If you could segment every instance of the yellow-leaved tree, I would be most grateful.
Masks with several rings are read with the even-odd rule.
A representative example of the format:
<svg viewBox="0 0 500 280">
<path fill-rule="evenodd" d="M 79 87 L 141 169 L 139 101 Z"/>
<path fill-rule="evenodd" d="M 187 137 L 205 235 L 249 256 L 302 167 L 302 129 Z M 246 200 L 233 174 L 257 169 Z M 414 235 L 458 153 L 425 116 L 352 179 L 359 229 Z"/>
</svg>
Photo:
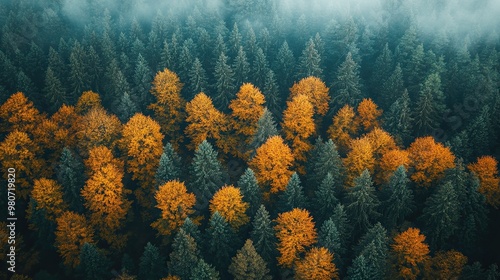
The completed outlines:
<svg viewBox="0 0 500 280">
<path fill-rule="evenodd" d="M 256 178 L 261 186 L 270 186 L 270 190 L 265 190 L 265 195 L 268 199 L 269 193 L 276 193 L 285 190 L 292 173 L 290 169 L 294 160 L 292 153 L 289 147 L 285 144 L 280 136 L 271 137 L 257 149 L 255 157 L 249 162 L 250 168 L 255 171 Z"/>
<path fill-rule="evenodd" d="M 313 106 L 314 110 L 314 117 L 316 125 L 319 128 L 322 122 L 322 117 L 325 116 L 328 111 L 330 98 L 329 93 L 329 89 L 321 79 L 313 76 L 309 76 L 300 80 L 300 81 L 294 84 L 290 89 L 290 99 L 296 96 L 301 94 L 306 95 Z"/>
<path fill-rule="evenodd" d="M 480 182 L 480 186 L 478 190 L 481 193 L 486 197 L 486 202 L 497 209 L 500 204 L 500 179 L 498 173 L 498 163 L 496 159 L 490 156 L 483 156 L 478 158 L 476 162 L 468 165 L 468 169 L 475 174 L 478 178 Z"/>
<path fill-rule="evenodd" d="M 184 114 L 183 110 L 185 105 L 185 101 L 182 97 L 180 93 L 183 86 L 177 74 L 165 68 L 163 71 L 158 72 L 154 78 L 152 87 L 150 91 L 156 99 L 155 103 L 151 104 L 148 108 L 153 110 L 155 119 L 160 124 L 162 133 L 168 137 L 169 142 L 173 143 L 176 148 L 181 141 L 182 143 L 181 123 L 184 119 Z"/>
<path fill-rule="evenodd" d="M 224 186 L 216 192 L 210 202 L 209 208 L 212 214 L 218 212 L 233 228 L 237 229 L 241 226 L 249 222 L 249 218 L 246 214 L 246 210 L 248 209 L 249 205 L 248 203 L 243 201 L 243 197 L 241 193 L 239 188 L 230 185 L 228 186 Z"/>
<path fill-rule="evenodd" d="M 305 169 L 303 165 L 307 159 L 306 158 L 306 154 L 312 147 L 309 139 L 315 132 L 315 125 L 313 117 L 314 113 L 313 107 L 307 96 L 302 94 L 299 94 L 292 98 L 292 100 L 287 102 L 287 107 L 284 112 L 282 126 L 285 137 L 285 139 L 291 143 L 293 154 L 298 172 L 305 175 Z"/>
<path fill-rule="evenodd" d="M 31 198 L 35 200 L 37 209 L 44 209 L 46 213 L 46 216 L 49 220 L 54 221 L 65 211 L 67 210 L 68 206 L 63 199 L 63 194 L 61 186 L 54 180 L 50 179 L 42 178 L 34 181 L 34 185 L 31 194 Z"/>
<path fill-rule="evenodd" d="M 117 232 L 123 225 L 126 216 L 130 208 L 131 202 L 127 200 L 126 195 L 131 191 L 124 188 L 122 180 L 123 176 L 123 162 L 113 157 L 111 151 L 103 145 L 90 149 L 89 157 L 85 162 L 88 172 L 89 178 L 81 191 L 85 207 L 90 211 L 90 223 L 98 231 L 100 238 L 106 241 L 115 248 L 121 248 L 125 245 L 126 237 Z"/>
<path fill-rule="evenodd" d="M 356 117 L 354 110 L 351 106 L 346 105 L 340 109 L 333 118 L 333 122 L 327 131 L 328 135 L 334 142 L 338 146 L 340 151 L 344 151 L 344 152 L 348 149 L 351 139 L 357 135 L 358 129 L 358 124 L 355 117 Z"/>
<path fill-rule="evenodd" d="M 4 133 L 11 132 L 15 130 L 22 132 L 31 133 L 42 117 L 38 110 L 34 106 L 32 102 L 21 92 L 17 92 L 8 98 L 0 107 L 0 133 Z"/>
<path fill-rule="evenodd" d="M 163 136 L 160 131 L 160 125 L 151 118 L 140 113 L 136 113 L 123 127 L 122 136 L 120 140 L 120 146 L 126 158 L 126 170 L 132 174 L 132 179 L 137 181 L 141 187 L 135 191 L 136 196 L 141 206 L 152 209 L 154 183 L 154 177 L 159 164 L 159 160 L 163 150 L 162 140 Z"/>
<path fill-rule="evenodd" d="M 188 193 L 186 187 L 183 182 L 182 182 L 176 180 L 167 182 L 161 186 L 159 188 L 155 195 L 156 203 L 156 208 L 161 209 L 161 217 L 150 225 L 157 230 L 160 235 L 169 235 L 176 231 L 184 222 L 187 217 L 194 213 L 193 207 L 196 201 L 195 195 L 191 193 Z"/>
<path fill-rule="evenodd" d="M 461 275 L 463 268 L 467 263 L 467 257 L 461 253 L 455 250 L 451 250 L 447 251 L 441 251 L 437 252 L 433 258 L 429 261 L 429 266 L 425 268 L 424 275 L 425 275 L 424 279 L 433 279 L 440 280 L 455 279 L 459 279 Z"/>
<path fill-rule="evenodd" d="M 79 98 L 76 104 L 75 108 L 75 112 L 78 114 L 83 116 L 93 109 L 98 108 L 102 108 L 101 99 L 98 93 L 96 93 L 92 91 L 86 91 L 82 93 L 82 94 Z"/>
<path fill-rule="evenodd" d="M 274 228 L 276 232 L 276 236 L 278 239 L 278 250 L 281 255 L 277 258 L 279 264 L 284 267 L 291 267 L 299 258 L 300 254 L 306 251 L 308 247 L 316 243 L 317 235 L 312 217 L 308 211 L 303 209 L 294 208 L 293 210 L 279 214 L 276 220 L 276 225 Z"/>
<path fill-rule="evenodd" d="M 215 108 L 210 97 L 202 92 L 194 97 L 191 101 L 186 104 L 186 110 L 187 116 L 186 121 L 188 124 L 185 130 L 185 134 L 192 140 L 188 147 L 193 150 L 197 148 L 199 144 L 205 140 L 211 139 L 215 140 L 217 147 L 221 149 L 225 152 L 229 151 L 229 147 L 232 146 L 224 143 L 223 134 L 227 129 L 227 116 Z"/>
<path fill-rule="evenodd" d="M 400 165 L 404 166 L 407 171 L 410 165 L 409 153 L 407 151 L 398 149 L 394 149 L 388 151 L 384 153 L 382 157 L 378 163 L 379 170 L 375 174 L 375 180 L 378 184 L 387 183 L 394 172 Z"/>
<path fill-rule="evenodd" d="M 380 126 L 379 118 L 382 114 L 382 110 L 378 109 L 378 107 L 371 98 L 364 98 L 359 104 L 357 108 L 358 116 L 357 114 L 358 122 L 363 128 L 365 132 L 369 132 L 374 128 Z"/>
<path fill-rule="evenodd" d="M 257 128 L 257 123 L 264 110 L 265 97 L 260 90 L 250 83 L 244 83 L 236 95 L 236 98 L 230 102 L 229 107 L 232 111 L 231 116 L 231 124 L 236 133 L 231 137 L 235 138 L 237 145 L 234 145 L 235 150 L 232 151 L 233 154 L 244 159 L 248 158 L 248 149 L 247 147 L 251 142 Z"/>
<path fill-rule="evenodd" d="M 429 258 L 429 250 L 428 245 L 424 242 L 426 237 L 422 234 L 418 228 L 410 228 L 394 237 L 394 242 L 391 246 L 393 252 L 393 256 L 395 260 L 394 267 L 398 276 L 403 279 L 417 279 Z"/>
<path fill-rule="evenodd" d="M 366 168 L 372 175 L 374 170 L 375 164 L 375 159 L 373 155 L 373 149 L 371 144 L 367 137 L 351 140 L 351 148 L 343 162 L 347 170 L 347 177 L 346 184 L 349 188 L 354 186 L 354 179 L 360 176 L 360 175 Z"/>
<path fill-rule="evenodd" d="M 297 261 L 295 265 L 295 279 L 300 280 L 314 280 L 335 279 L 339 279 L 338 271 L 333 261 L 333 254 L 329 252 L 327 248 L 321 247 L 314 247 L 306 253 L 304 259 Z"/>
<path fill-rule="evenodd" d="M 92 228 L 88 223 L 84 216 L 70 211 L 66 211 L 56 220 L 57 226 L 55 234 L 56 236 L 55 245 L 59 253 L 63 259 L 64 264 L 73 267 L 77 267 L 80 262 L 79 257 L 82 246 L 86 243 L 94 244 L 94 233 Z"/>
</svg>

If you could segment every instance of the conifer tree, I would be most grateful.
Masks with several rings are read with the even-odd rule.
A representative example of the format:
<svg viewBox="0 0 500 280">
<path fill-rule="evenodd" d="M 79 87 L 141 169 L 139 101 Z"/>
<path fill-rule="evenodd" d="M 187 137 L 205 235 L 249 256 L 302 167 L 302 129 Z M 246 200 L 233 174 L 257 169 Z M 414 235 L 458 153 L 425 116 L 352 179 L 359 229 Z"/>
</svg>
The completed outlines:
<svg viewBox="0 0 500 280">
<path fill-rule="evenodd" d="M 264 88 L 266 77 L 268 73 L 269 69 L 268 62 L 263 50 L 261 48 L 257 48 L 252 65 L 252 77 L 255 85 L 259 88 Z"/>
<path fill-rule="evenodd" d="M 66 96 L 66 91 L 62 84 L 60 80 L 53 71 L 50 67 L 46 70 L 45 85 L 43 90 L 46 102 L 49 107 L 50 111 L 53 112 L 57 111 L 62 104 L 67 103 Z"/>
<path fill-rule="evenodd" d="M 195 58 L 195 59 L 190 70 L 188 74 L 189 85 L 188 90 L 190 94 L 190 96 L 194 97 L 197 94 L 201 92 L 207 92 L 208 90 L 208 83 L 206 71 L 204 69 L 202 64 L 198 58 Z"/>
<path fill-rule="evenodd" d="M 253 228 L 250 235 L 256 250 L 259 254 L 266 262 L 270 264 L 275 258 L 277 254 L 276 249 L 276 238 L 274 234 L 272 223 L 269 214 L 264 205 L 260 205 L 260 206 L 253 218 L 252 224 Z"/>
<path fill-rule="evenodd" d="M 441 89 L 441 80 L 438 73 L 431 73 L 425 80 L 420 91 L 419 97 L 414 112 L 416 124 L 416 129 L 422 134 L 428 134 L 434 129 L 439 128 L 441 118 L 447 111 L 444 101 L 444 95 Z"/>
<path fill-rule="evenodd" d="M 337 146 L 335 144 L 333 140 L 329 139 L 323 143 L 321 139 L 318 138 L 315 150 L 309 158 L 310 165 L 308 173 L 308 182 L 313 186 L 319 186 L 326 179 L 328 172 L 332 178 L 332 184 L 337 188 L 342 187 L 343 179 L 343 174 L 342 176 L 344 170 L 341 159 L 337 150 Z"/>
<path fill-rule="evenodd" d="M 402 70 L 399 62 L 392 73 L 388 78 L 382 85 L 381 91 L 382 93 L 382 101 L 381 105 L 385 108 L 389 108 L 390 105 L 405 91 Z"/>
<path fill-rule="evenodd" d="M 346 244 L 342 242 L 341 235 L 337 227 L 332 219 L 327 219 L 322 225 L 318 234 L 318 246 L 324 247 L 324 248 L 328 249 L 330 253 L 334 254 L 335 258 L 334 262 L 340 270 L 343 266 L 343 261 L 342 257 L 344 257 L 347 249 Z"/>
<path fill-rule="evenodd" d="M 220 279 L 218 271 L 212 266 L 204 261 L 204 259 L 200 258 L 195 266 L 191 268 L 192 270 L 189 280 L 216 280 Z"/>
<path fill-rule="evenodd" d="M 194 239 L 190 235 L 185 233 L 183 229 L 180 229 L 177 233 L 173 241 L 172 246 L 172 251 L 170 254 L 170 259 L 168 263 L 168 269 L 170 274 L 178 276 L 182 279 L 188 279 L 191 275 L 190 271 L 195 267 L 199 260 L 199 252 Z"/>
<path fill-rule="evenodd" d="M 84 185 L 84 169 L 83 165 L 69 149 L 65 147 L 62 152 L 57 170 L 57 177 L 58 181 L 63 187 L 64 196 L 64 200 L 67 201 L 71 209 L 74 211 L 80 212 L 83 208 L 83 202 L 81 197 L 80 192 Z"/>
<path fill-rule="evenodd" d="M 346 198 L 348 202 L 346 209 L 350 216 L 351 222 L 362 232 L 371 227 L 380 215 L 377 210 L 378 205 L 380 204 L 374 192 L 375 192 L 369 171 L 365 169 L 358 178 L 354 179 L 354 186 L 347 194 Z"/>
<path fill-rule="evenodd" d="M 138 54 L 137 60 L 134 71 L 133 79 L 134 85 L 133 89 L 135 100 L 134 100 L 141 110 L 142 111 L 150 104 L 151 104 L 153 100 L 152 96 L 149 92 L 151 87 L 151 83 L 153 79 L 151 70 L 149 67 L 147 62 L 141 54 Z"/>
<path fill-rule="evenodd" d="M 228 57 L 223 53 L 221 53 L 216 63 L 214 73 L 216 83 L 215 83 L 214 87 L 216 92 L 214 100 L 219 110 L 226 111 L 230 101 L 234 98 L 235 94 L 235 86 L 234 73 L 230 65 L 228 65 Z"/>
<path fill-rule="evenodd" d="M 281 103 L 280 90 L 276 78 L 276 76 L 273 70 L 269 69 L 266 76 L 263 91 L 265 94 L 266 99 L 266 103 L 271 112 L 276 116 L 280 116 L 281 112 Z"/>
<path fill-rule="evenodd" d="M 335 82 L 333 84 L 333 89 L 336 94 L 334 96 L 331 100 L 331 108 L 339 108 L 347 104 L 351 106 L 356 106 L 363 96 L 361 89 L 361 83 L 359 75 L 359 68 L 358 64 L 354 61 L 350 52 L 349 52 L 346 57 L 345 61 L 339 66 Z"/>
<path fill-rule="evenodd" d="M 88 280 L 94 279 L 97 280 L 104 279 L 108 279 L 110 275 L 109 266 L 110 268 L 110 261 L 106 258 L 104 254 L 100 252 L 98 248 L 94 245 L 90 243 L 86 243 L 81 247 L 80 258 L 80 263 L 78 268 L 81 272 L 83 279 Z"/>
<path fill-rule="evenodd" d="M 369 263 L 371 267 L 371 271 L 374 275 L 374 279 L 384 279 L 387 269 L 387 261 L 389 248 L 388 243 L 387 231 L 380 223 L 376 223 L 373 227 L 368 230 L 360 239 L 357 246 L 354 248 L 355 254 L 359 255 L 364 255 L 365 258 Z"/>
<path fill-rule="evenodd" d="M 347 279 L 352 280 L 365 280 L 374 279 L 375 274 L 374 276 L 373 270 L 371 266 L 366 259 L 364 255 L 361 255 L 356 257 L 353 261 L 352 265 L 348 268 L 347 273 Z"/>
<path fill-rule="evenodd" d="M 206 253 L 211 259 L 215 267 L 220 271 L 227 271 L 231 258 L 236 251 L 235 245 L 238 243 L 237 236 L 227 221 L 217 212 L 212 214 L 209 222 L 209 226 L 206 232 Z"/>
<path fill-rule="evenodd" d="M 338 187 L 337 183 L 335 179 L 329 171 L 321 183 L 318 188 L 315 192 L 315 199 L 316 218 L 319 220 L 326 220 L 331 213 L 332 213 L 339 201 L 336 196 L 336 190 Z"/>
<path fill-rule="evenodd" d="M 252 152 L 251 157 L 255 155 L 255 150 L 268 140 L 270 137 L 278 135 L 278 131 L 272 113 L 265 107 L 257 123 L 257 127 L 253 136 L 252 141 L 250 144 L 250 147 L 254 152 Z"/>
<path fill-rule="evenodd" d="M 387 42 L 386 42 L 380 54 L 376 59 L 373 68 L 377 70 L 373 72 L 371 79 L 371 85 L 374 91 L 380 93 L 384 93 L 378 100 L 386 100 L 385 98 L 384 85 L 388 82 L 389 78 L 393 72 L 393 55 L 391 51 Z M 385 102 L 379 102 L 384 108 L 390 105 Z M 389 101 L 392 99 L 386 99 Z"/>
<path fill-rule="evenodd" d="M 182 167 L 181 169 L 182 163 L 181 158 L 173 148 L 172 144 L 168 143 L 163 147 L 163 151 L 160 157 L 159 163 L 155 175 L 155 181 L 157 186 L 163 185 L 165 183 L 169 181 L 176 180 L 180 180 L 182 173 Z"/>
<path fill-rule="evenodd" d="M 240 178 L 237 183 L 238 188 L 240 189 L 243 196 L 243 200 L 248 203 L 249 206 L 247 210 L 248 217 L 253 217 L 259 208 L 262 203 L 262 193 L 257 181 L 255 174 L 251 168 L 247 168 Z"/>
<path fill-rule="evenodd" d="M 295 59 L 293 53 L 290 49 L 287 41 L 284 41 L 280 48 L 279 48 L 275 63 L 275 67 L 277 71 L 279 84 L 280 88 L 285 89 L 289 87 L 293 80 L 293 74 L 295 66 Z"/>
<path fill-rule="evenodd" d="M 250 66 L 245 52 L 242 46 L 239 46 L 237 50 L 237 54 L 234 60 L 233 65 L 234 72 L 235 76 L 235 84 L 238 88 L 240 86 L 244 83 L 249 82 Z"/>
<path fill-rule="evenodd" d="M 297 79 L 305 78 L 310 76 L 314 76 L 320 78 L 322 78 L 323 69 L 321 67 L 321 57 L 312 38 L 311 37 L 306 44 L 301 56 L 299 59 L 299 64 L 298 68 Z"/>
<path fill-rule="evenodd" d="M 185 233 L 189 235 L 193 238 L 197 245 L 197 247 L 201 247 L 202 243 L 202 236 L 200 231 L 197 225 L 188 217 L 187 216 L 180 228 L 180 229 L 184 230 Z"/>
<path fill-rule="evenodd" d="M 404 90 L 402 95 L 390 106 L 388 113 L 386 116 L 386 123 L 387 131 L 394 135 L 397 140 L 403 144 L 407 144 L 410 139 L 412 130 L 413 122 L 412 124 L 413 118 L 411 110 L 411 101 L 407 90 Z"/>
<path fill-rule="evenodd" d="M 248 238 L 244 246 L 239 250 L 238 250 L 236 255 L 232 259 L 231 265 L 229 267 L 229 272 L 234 278 L 236 280 L 252 279 L 259 280 L 270 280 L 269 271 L 265 262 L 262 257 L 258 254 L 253 245 L 253 242 Z"/>
<path fill-rule="evenodd" d="M 386 193 L 386 200 L 382 202 L 384 222 L 387 228 L 392 228 L 397 225 L 402 223 L 407 216 L 412 213 L 415 207 L 413 199 L 413 193 L 408 185 L 409 181 L 405 167 L 401 165 L 393 174 L 390 179 L 388 186 L 384 189 Z"/>
<path fill-rule="evenodd" d="M 143 279 L 149 279 L 147 280 L 159 279 L 165 275 L 165 258 L 161 256 L 160 251 L 157 247 L 148 242 L 144 248 L 143 254 L 140 258 L 138 278 Z"/>
<path fill-rule="evenodd" d="M 279 195 L 277 209 L 279 213 L 286 212 L 290 211 L 295 208 L 299 208 L 303 209 L 307 206 L 306 200 L 299 176 L 295 171 L 291 176 L 289 181 L 284 192 Z"/>
<path fill-rule="evenodd" d="M 128 122 L 131 117 L 136 114 L 139 110 L 138 106 L 134 100 L 130 96 L 129 92 L 125 91 L 124 91 L 120 98 L 119 102 L 116 109 L 115 109 L 120 120 L 124 123 Z"/>
</svg>

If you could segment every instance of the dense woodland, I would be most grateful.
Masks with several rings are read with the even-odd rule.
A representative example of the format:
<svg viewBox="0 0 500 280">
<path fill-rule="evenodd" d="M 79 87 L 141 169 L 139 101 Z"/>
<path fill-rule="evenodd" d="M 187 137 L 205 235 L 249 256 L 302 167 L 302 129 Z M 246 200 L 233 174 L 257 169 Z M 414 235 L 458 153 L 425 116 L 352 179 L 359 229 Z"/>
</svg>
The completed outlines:
<svg viewBox="0 0 500 280">
<path fill-rule="evenodd" d="M 158 4 L 154 1 L 126 1 L 117 5 L 101 1 L 47 1 L 5 0 L 0 2 L 0 159 L 5 183 L 7 168 L 16 168 L 17 262 L 15 275 L 2 268 L 0 279 L 422 279 L 499 279 L 500 247 L 500 193 L 498 165 L 500 154 L 500 41 L 496 30 L 481 25 L 429 27 L 422 20 L 418 5 L 411 1 L 383 0 L 375 10 L 353 7 L 347 11 L 300 1 L 243 0 L 235 1 L 177 1 L 185 4 Z M 0 261 L 7 262 L 7 227 L 2 213 Z M 420 1 L 437 13 L 446 9 L 447 1 Z M 6 187 L 1 188 L 0 210 L 7 210 Z"/>
</svg>

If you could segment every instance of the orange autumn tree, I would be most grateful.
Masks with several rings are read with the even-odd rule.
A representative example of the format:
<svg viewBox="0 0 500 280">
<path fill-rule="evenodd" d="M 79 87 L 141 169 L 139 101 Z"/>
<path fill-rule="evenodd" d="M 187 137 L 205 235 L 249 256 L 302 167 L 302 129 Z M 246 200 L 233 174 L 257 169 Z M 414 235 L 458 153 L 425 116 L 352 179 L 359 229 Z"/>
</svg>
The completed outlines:
<svg viewBox="0 0 500 280">
<path fill-rule="evenodd" d="M 180 129 L 180 125 L 184 118 L 184 114 L 183 109 L 186 103 L 180 93 L 183 86 L 177 74 L 165 68 L 163 71 L 158 72 L 154 78 L 152 87 L 150 91 L 156 99 L 155 103 L 151 104 L 148 108 L 153 110 L 156 121 L 160 124 L 162 133 L 169 137 L 170 142 L 175 143 L 175 147 L 182 141 L 182 135 Z"/>
<path fill-rule="evenodd" d="M 378 184 L 387 183 L 392 175 L 400 165 L 404 166 L 406 170 L 408 170 L 410 163 L 409 153 L 407 151 L 398 149 L 394 149 L 388 151 L 382 155 L 382 157 L 378 163 L 379 170 L 375 174 L 375 180 Z"/>
<path fill-rule="evenodd" d="M 65 211 L 67 210 L 68 206 L 63 199 L 63 195 L 62 188 L 56 181 L 51 179 L 42 178 L 34 181 L 33 189 L 31 193 L 31 198 L 36 201 L 36 209 L 44 209 L 46 212 L 46 216 L 49 220 L 54 221 Z"/>
<path fill-rule="evenodd" d="M 351 148 L 343 162 L 347 170 L 347 176 L 346 185 L 350 187 L 354 186 L 354 179 L 360 176 L 360 175 L 366 168 L 372 175 L 374 170 L 375 164 L 375 159 L 373 155 L 373 149 L 369 140 L 365 137 L 357 139 L 351 141 L 350 147 Z"/>
<path fill-rule="evenodd" d="M 322 121 L 322 117 L 328 112 L 330 99 L 329 93 L 329 89 L 322 80 L 318 78 L 313 76 L 309 76 L 300 80 L 299 82 L 294 84 L 290 90 L 290 95 L 289 99 L 292 99 L 296 96 L 301 94 L 306 95 L 313 106 L 315 112 L 314 116 L 317 127 L 319 127 Z"/>
<path fill-rule="evenodd" d="M 121 123 L 115 115 L 109 114 L 101 107 L 92 108 L 92 109 L 79 119 L 79 122 L 75 123 L 75 127 L 77 139 L 77 146 L 79 149 L 82 156 L 87 157 L 90 149 L 99 146 L 104 146 L 112 150 L 113 150 L 116 145 L 121 133 L 122 127 Z"/>
<path fill-rule="evenodd" d="M 246 210 L 248 209 L 249 205 L 248 203 L 243 201 L 243 197 L 241 193 L 239 188 L 230 185 L 228 186 L 224 186 L 215 193 L 213 197 L 210 201 L 209 207 L 211 214 L 218 212 L 233 228 L 237 229 L 241 226 L 249 222 L 249 218 L 246 214 Z"/>
<path fill-rule="evenodd" d="M 426 237 L 420 233 L 420 230 L 416 228 L 410 228 L 394 237 L 394 242 L 391 246 L 395 260 L 395 269 L 397 274 L 404 279 L 417 279 L 421 272 L 421 270 L 424 265 L 429 259 L 429 250 L 428 245 L 424 242 Z"/>
<path fill-rule="evenodd" d="M 210 97 L 202 92 L 194 97 L 191 101 L 186 104 L 186 110 L 187 116 L 186 121 L 188 124 L 185 130 L 185 134 L 192 140 L 188 147 L 193 150 L 197 148 L 200 143 L 207 139 L 215 139 L 217 147 L 218 147 L 227 152 L 230 146 L 223 144 L 223 134 L 227 129 L 227 121 L 226 116 L 215 108 Z"/>
<path fill-rule="evenodd" d="M 358 125 L 356 121 L 354 109 L 350 105 L 346 105 L 340 109 L 333 118 L 333 123 L 329 128 L 327 132 L 328 136 L 333 140 L 336 145 L 338 145 L 339 149 L 344 151 L 348 149 L 351 139 L 357 134 L 358 130 Z"/>
<path fill-rule="evenodd" d="M 244 146 L 250 144 L 257 128 L 257 123 L 264 110 L 265 97 L 260 90 L 250 83 L 244 83 L 240 88 L 239 92 L 236 94 L 236 98 L 230 102 L 229 107 L 232 111 L 231 116 L 231 124 L 236 133 L 235 138 L 240 147 L 243 145 L 243 152 L 233 151 L 233 155 L 245 158 L 249 157 Z"/>
<path fill-rule="evenodd" d="M 9 133 L 0 145 L 0 162 L 3 170 L 7 170 L 9 168 L 15 168 L 16 172 L 16 192 L 19 197 L 26 199 L 31 191 L 33 178 L 50 175 L 50 168 L 44 168 L 45 172 L 40 171 L 44 165 L 42 161 L 38 158 L 39 148 L 30 138 L 27 133 L 14 130 L 13 132 Z M 6 176 L 6 172 L 4 172 L 4 177 Z"/>
<path fill-rule="evenodd" d="M 383 182 L 382 177 L 386 174 L 383 174 L 381 166 L 381 160 L 385 154 L 397 149 L 396 143 L 393 137 L 389 133 L 378 127 L 375 127 L 369 132 L 364 136 L 370 143 L 373 150 L 373 156 L 375 160 L 374 177 L 375 183 L 379 184 Z M 399 165 L 395 167 L 396 169 Z"/>
<path fill-rule="evenodd" d="M 21 92 L 17 92 L 8 98 L 0 107 L 0 133 L 13 132 L 11 131 L 17 130 L 21 132 L 31 133 L 35 127 L 40 121 L 41 115 L 38 110 L 34 107 L 33 103 Z"/>
<path fill-rule="evenodd" d="M 83 116 L 93 109 L 100 108 L 102 108 L 101 99 L 98 93 L 96 93 L 92 91 L 86 91 L 82 93 L 82 94 L 79 98 L 76 104 L 75 108 L 75 112 L 78 114 Z"/>
<path fill-rule="evenodd" d="M 316 243 L 317 235 L 312 217 L 308 211 L 303 209 L 294 208 L 293 210 L 279 214 L 276 220 L 276 225 L 274 228 L 276 232 L 276 236 L 278 239 L 278 250 L 281 255 L 277 258 L 279 264 L 284 267 L 290 268 L 294 263 L 300 259 L 300 254 L 306 251 L 306 248 Z"/>
<path fill-rule="evenodd" d="M 118 234 L 118 230 L 122 227 L 126 216 L 130 208 L 131 202 L 127 200 L 126 195 L 131 191 L 124 188 L 122 181 L 123 177 L 123 162 L 113 157 L 111 151 L 102 145 L 91 149 L 89 153 L 89 157 L 85 162 L 88 172 L 89 178 L 81 191 L 85 207 L 90 211 L 90 222 L 93 227 L 97 229 L 101 238 L 105 240 L 115 248 L 122 248 L 125 244 L 125 237 Z"/>
<path fill-rule="evenodd" d="M 262 145 L 256 150 L 256 155 L 249 163 L 250 168 L 255 171 L 256 178 L 261 186 L 270 186 L 270 193 L 275 193 L 285 190 L 292 173 L 290 169 L 294 160 L 292 153 L 289 147 L 285 144 L 280 136 L 271 137 Z M 265 196 L 269 196 L 268 192 Z"/>
<path fill-rule="evenodd" d="M 468 165 L 468 169 L 475 174 L 478 178 L 480 182 L 480 186 L 478 190 L 481 193 L 486 197 L 486 202 L 496 208 L 500 205 L 500 180 L 498 170 L 498 163 L 496 159 L 490 156 L 483 156 L 478 158 L 476 162 Z"/>
<path fill-rule="evenodd" d="M 120 141 L 120 145 L 126 159 L 127 171 L 132 174 L 132 179 L 139 182 L 141 188 L 136 190 L 136 196 L 143 207 L 152 207 L 152 195 L 154 184 L 154 177 L 159 164 L 159 159 L 163 151 L 163 146 L 162 144 L 163 136 L 160 131 L 160 125 L 150 117 L 137 113 L 123 126 L 122 137 Z"/>
<path fill-rule="evenodd" d="M 358 116 L 358 122 L 363 128 L 365 132 L 371 131 L 374 128 L 380 126 L 379 119 L 382 114 L 382 110 L 377 108 L 379 107 L 373 102 L 371 98 L 364 98 L 359 104 L 357 108 Z"/>
<path fill-rule="evenodd" d="M 410 166 L 415 170 L 411 176 L 411 179 L 420 186 L 429 187 L 431 183 L 443 177 L 446 170 L 455 167 L 455 157 L 452 153 L 449 148 L 440 143 L 436 143 L 434 139 L 430 136 L 417 138 L 408 149 L 411 164 Z"/>
<path fill-rule="evenodd" d="M 176 231 L 184 222 L 187 217 L 194 213 L 193 207 L 196 201 L 195 195 L 191 193 L 188 193 L 186 187 L 183 182 L 181 182 L 176 180 L 167 182 L 161 186 L 159 188 L 155 195 L 156 203 L 156 208 L 161 209 L 161 217 L 150 225 L 157 230 L 160 235 L 169 235 Z"/>
<path fill-rule="evenodd" d="M 80 262 L 79 257 L 82 246 L 86 243 L 94 244 L 94 233 L 84 216 L 70 211 L 66 211 L 56 220 L 57 226 L 55 233 L 56 238 L 55 241 L 55 246 L 63 259 L 64 264 L 74 268 L 78 266 Z"/>
<path fill-rule="evenodd" d="M 76 131 L 74 131 L 74 125 L 72 124 L 79 122 L 81 117 L 76 112 L 75 107 L 63 104 L 58 110 L 58 111 L 51 116 L 50 120 L 54 122 L 58 126 L 54 134 L 54 141 L 61 143 L 61 146 L 66 147 L 73 147 L 76 143 Z"/>
<path fill-rule="evenodd" d="M 312 148 L 309 138 L 315 133 L 315 125 L 313 117 L 314 113 L 314 109 L 307 96 L 302 94 L 293 97 L 291 101 L 287 101 L 287 107 L 283 114 L 283 119 L 282 126 L 285 139 L 291 143 L 294 158 L 296 161 L 297 165 L 297 169 L 301 174 L 305 174 L 305 169 L 302 164 L 307 160 L 306 157 L 307 152 Z"/>
<path fill-rule="evenodd" d="M 442 251 L 437 252 L 435 256 L 430 261 L 429 267 L 426 267 L 425 274 L 425 278 L 428 279 L 444 280 L 451 279 L 459 279 L 464 266 L 467 264 L 467 257 L 461 253 L 454 250 L 444 252 Z"/>
<path fill-rule="evenodd" d="M 338 271 L 333 261 L 333 254 L 329 252 L 326 248 L 322 247 L 318 248 L 315 247 L 308 251 L 303 259 L 296 262 L 295 269 L 295 279 L 302 280 L 314 280 L 335 279 L 339 279 Z"/>
</svg>

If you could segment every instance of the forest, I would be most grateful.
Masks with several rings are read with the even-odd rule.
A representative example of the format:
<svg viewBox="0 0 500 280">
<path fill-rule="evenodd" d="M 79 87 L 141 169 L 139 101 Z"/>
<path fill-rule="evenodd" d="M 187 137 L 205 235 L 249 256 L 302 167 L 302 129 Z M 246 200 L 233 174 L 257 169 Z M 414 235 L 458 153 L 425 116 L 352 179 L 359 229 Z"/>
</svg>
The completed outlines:
<svg viewBox="0 0 500 280">
<path fill-rule="evenodd" d="M 500 3 L 493 0 L 388 0 L 366 1 L 246 0 L 126 1 L 86 0 L 0 0 L 0 159 L 2 171 L 0 238 L 0 279 L 137 279 L 141 280 L 268 279 L 441 279 L 500 280 L 500 177 L 497 164 L 500 157 Z M 10 226 L 15 215 L 15 230 Z"/>
</svg>

